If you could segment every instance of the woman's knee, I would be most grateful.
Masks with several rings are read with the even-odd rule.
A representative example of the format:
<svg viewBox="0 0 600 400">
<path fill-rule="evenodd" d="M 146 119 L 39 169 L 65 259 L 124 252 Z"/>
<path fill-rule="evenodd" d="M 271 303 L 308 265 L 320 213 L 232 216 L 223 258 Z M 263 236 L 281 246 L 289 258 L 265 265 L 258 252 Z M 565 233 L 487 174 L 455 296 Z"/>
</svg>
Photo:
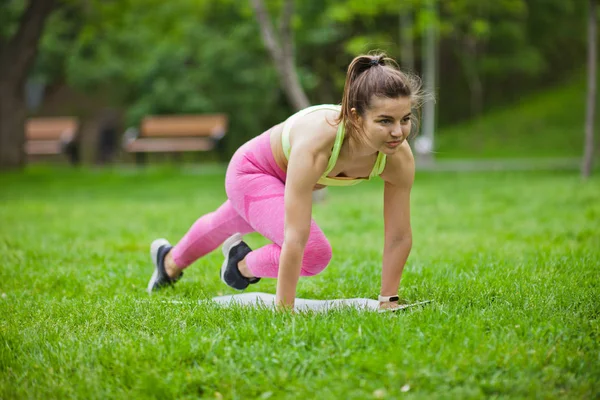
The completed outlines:
<svg viewBox="0 0 600 400">
<path fill-rule="evenodd" d="M 327 266 L 331 260 L 332 256 L 332 249 L 330 244 L 326 237 L 321 233 L 314 238 L 311 237 L 306 245 L 303 260 L 303 264 L 301 272 L 301 276 L 313 276 L 323 271 Z"/>
</svg>

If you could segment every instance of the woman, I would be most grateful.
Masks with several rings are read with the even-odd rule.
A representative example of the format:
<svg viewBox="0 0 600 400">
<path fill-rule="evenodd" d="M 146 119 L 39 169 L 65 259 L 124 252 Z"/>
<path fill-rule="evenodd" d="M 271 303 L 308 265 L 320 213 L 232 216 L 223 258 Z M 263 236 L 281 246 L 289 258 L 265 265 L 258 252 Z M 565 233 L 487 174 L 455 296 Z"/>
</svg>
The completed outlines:
<svg viewBox="0 0 600 400">
<path fill-rule="evenodd" d="M 148 293 L 174 283 L 181 277 L 184 268 L 222 244 L 225 260 L 221 269 L 221 279 L 229 286 L 240 290 L 258 282 L 263 277 L 277 278 L 276 304 L 281 307 L 293 308 L 299 276 L 317 275 L 328 265 L 332 254 L 330 243 L 312 218 L 312 192 L 326 186 L 347 186 L 356 184 L 378 175 L 385 181 L 384 198 L 385 238 L 381 289 L 379 300 L 381 309 L 397 307 L 400 278 L 412 245 L 412 238 L 409 214 L 410 193 L 414 178 L 414 159 L 407 140 L 411 130 L 412 110 L 419 107 L 421 101 L 420 82 L 417 78 L 399 71 L 394 61 L 382 54 L 357 56 L 348 68 L 342 104 L 313 106 L 301 111 L 240 147 L 231 159 L 226 176 L 227 201 L 215 211 L 199 218 L 176 246 L 172 247 L 164 238 L 152 242 L 151 253 L 155 271 L 148 285 Z M 274 242 L 253 251 L 242 240 L 242 234 L 257 232 Z"/>
</svg>

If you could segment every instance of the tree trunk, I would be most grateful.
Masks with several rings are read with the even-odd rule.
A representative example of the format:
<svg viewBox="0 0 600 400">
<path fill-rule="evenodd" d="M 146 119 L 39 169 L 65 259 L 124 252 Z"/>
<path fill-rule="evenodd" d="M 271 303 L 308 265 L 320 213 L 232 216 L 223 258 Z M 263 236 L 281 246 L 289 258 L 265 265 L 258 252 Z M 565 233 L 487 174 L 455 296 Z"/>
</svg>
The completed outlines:
<svg viewBox="0 0 600 400">
<path fill-rule="evenodd" d="M 463 60 L 464 58 L 464 68 L 466 72 L 470 95 L 471 118 L 477 118 L 482 114 L 483 100 L 483 87 L 477 65 L 477 39 L 468 35 L 464 40 L 463 45 L 465 50 Z"/>
<path fill-rule="evenodd" d="M 411 72 L 415 73 L 414 49 L 413 42 L 414 38 L 413 31 L 413 17 L 412 8 L 406 7 L 400 11 L 399 17 L 400 29 L 399 31 L 400 35 L 400 49 L 401 67 Z"/>
<path fill-rule="evenodd" d="M 435 93 L 437 70 L 437 31 L 436 27 L 437 19 L 437 9 L 433 0 L 429 0 L 426 4 L 428 12 L 432 13 L 429 24 L 426 28 L 422 44 L 423 64 L 423 78 L 425 90 L 431 94 Z M 423 109 L 423 119 L 421 135 L 415 140 L 415 148 L 420 161 L 425 164 L 429 164 L 434 162 L 434 156 L 435 140 L 434 136 L 435 124 L 435 104 L 432 100 L 424 104 Z"/>
<path fill-rule="evenodd" d="M 282 42 L 277 41 L 275 32 L 268 13 L 265 7 L 263 0 L 252 0 L 251 2 L 257 18 L 260 27 L 263 40 L 272 58 L 282 86 L 287 97 L 294 109 L 299 110 L 308 107 L 310 104 L 306 95 L 300 84 L 294 61 L 293 42 L 293 36 L 291 26 L 291 20 L 293 13 L 293 0 L 286 0 L 284 4 L 283 10 L 280 22 L 279 33 Z"/>
<path fill-rule="evenodd" d="M 25 163 L 25 155 L 24 151 L 25 135 L 24 128 L 26 113 L 26 107 L 24 95 L 26 78 L 37 54 L 39 40 L 41 36 L 45 22 L 55 5 L 54 0 L 31 0 L 21 19 L 17 32 L 7 41 L 0 39 L 0 169 L 22 168 Z"/>
<path fill-rule="evenodd" d="M 587 178 L 591 175 L 593 163 L 594 151 L 594 125 L 596 97 L 596 84 L 597 56 L 596 52 L 597 44 L 597 35 L 596 0 L 589 0 L 589 15 L 588 38 L 588 83 L 587 106 L 585 126 L 585 135 L 584 156 L 582 166 L 582 177 Z"/>
</svg>

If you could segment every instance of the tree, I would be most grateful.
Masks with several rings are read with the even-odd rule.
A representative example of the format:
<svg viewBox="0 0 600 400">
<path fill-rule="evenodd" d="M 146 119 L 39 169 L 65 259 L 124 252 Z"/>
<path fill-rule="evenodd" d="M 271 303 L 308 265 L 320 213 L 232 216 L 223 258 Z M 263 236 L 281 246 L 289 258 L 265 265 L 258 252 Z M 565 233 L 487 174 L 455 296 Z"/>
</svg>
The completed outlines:
<svg viewBox="0 0 600 400">
<path fill-rule="evenodd" d="M 584 155 L 582 167 L 582 177 L 587 178 L 591 175 L 593 162 L 594 150 L 594 123 L 595 115 L 596 93 L 597 56 L 596 52 L 597 44 L 597 15 L 596 6 L 597 0 L 589 0 L 588 45 L 588 82 L 587 105 L 585 127 L 585 140 Z"/>
<path fill-rule="evenodd" d="M 429 0 L 426 4 L 426 9 L 429 14 L 422 14 L 427 18 L 425 36 L 422 44 L 423 58 L 423 78 L 425 90 L 432 95 L 435 93 L 437 72 L 437 27 L 439 24 L 437 20 L 437 12 L 435 0 Z M 424 163 L 433 163 L 434 136 L 436 116 L 436 109 L 434 101 L 425 102 L 423 113 L 423 119 L 422 132 L 415 142 L 415 148 L 419 157 Z"/>
<path fill-rule="evenodd" d="M 415 62 L 413 40 L 414 42 L 413 11 L 409 3 L 408 5 L 400 9 L 399 14 L 399 33 L 400 53 L 401 67 L 409 71 L 414 72 L 415 70 Z"/>
<path fill-rule="evenodd" d="M 306 95 L 300 84 L 294 61 L 294 47 L 293 34 L 291 24 L 291 20 L 294 10 L 294 4 L 293 0 L 285 0 L 281 16 L 278 35 L 281 41 L 278 41 L 268 12 L 264 4 L 263 0 L 252 0 L 252 5 L 261 30 L 264 43 L 268 50 L 272 58 L 280 79 L 281 85 L 287 96 L 290 102 L 296 110 L 300 110 L 309 106 L 310 104 Z"/>
<path fill-rule="evenodd" d="M 24 95 L 26 79 L 29 71 L 34 63 L 45 22 L 55 7 L 55 0 L 31 0 L 23 13 L 17 28 L 13 34 L 0 37 L 0 169 L 17 168 L 23 167 L 25 163 L 25 154 L 24 150 L 25 136 L 24 128 L 26 113 L 26 107 Z"/>
</svg>

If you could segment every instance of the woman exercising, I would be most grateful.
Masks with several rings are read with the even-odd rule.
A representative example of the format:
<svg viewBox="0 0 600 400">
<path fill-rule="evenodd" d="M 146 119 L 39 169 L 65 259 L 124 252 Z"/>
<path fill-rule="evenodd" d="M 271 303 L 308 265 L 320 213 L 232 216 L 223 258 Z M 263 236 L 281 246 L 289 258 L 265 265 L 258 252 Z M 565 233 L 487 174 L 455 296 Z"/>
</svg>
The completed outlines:
<svg viewBox="0 0 600 400">
<path fill-rule="evenodd" d="M 221 269 L 221 280 L 234 289 L 242 290 L 264 278 L 277 278 L 276 304 L 280 307 L 293 309 L 299 277 L 317 275 L 329 264 L 332 254 L 332 249 L 325 235 L 312 218 L 312 192 L 327 186 L 351 186 L 379 175 L 385 182 L 384 195 L 384 243 L 381 288 L 379 299 L 381 309 L 397 307 L 400 279 L 412 245 L 410 218 L 410 194 L 414 178 L 414 159 L 408 142 L 414 110 L 419 107 L 422 99 L 420 80 L 416 77 L 400 71 L 394 61 L 383 54 L 357 56 L 349 66 L 341 105 L 317 105 L 302 110 L 241 146 L 233 156 L 227 170 L 225 185 L 228 200 L 215 211 L 199 218 L 175 247 L 164 239 L 156 239 L 151 246 L 151 256 L 156 269 L 148 285 L 148 293 L 173 284 L 182 276 L 183 269 L 221 245 L 225 259 Z M 257 231 L 273 243 L 252 251 L 242 239 L 242 235 Z"/>
</svg>

